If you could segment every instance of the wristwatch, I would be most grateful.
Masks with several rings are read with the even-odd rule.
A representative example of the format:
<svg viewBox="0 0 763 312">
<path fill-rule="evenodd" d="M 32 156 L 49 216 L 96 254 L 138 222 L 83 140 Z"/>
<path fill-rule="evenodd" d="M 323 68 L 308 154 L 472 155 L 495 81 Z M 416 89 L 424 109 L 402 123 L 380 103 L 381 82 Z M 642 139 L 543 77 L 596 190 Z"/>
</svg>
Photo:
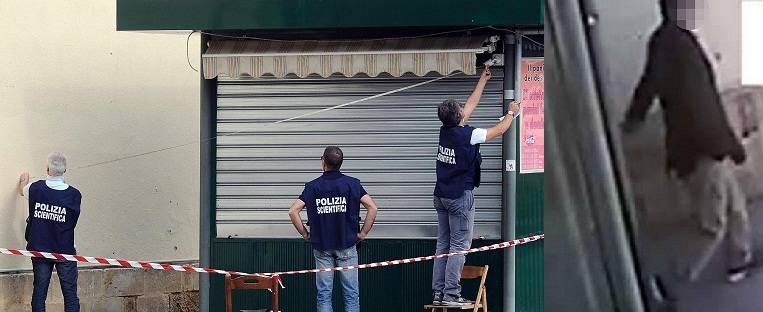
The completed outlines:
<svg viewBox="0 0 763 312">
<path fill-rule="evenodd" d="M 514 115 L 514 111 L 509 110 L 508 112 L 508 116 L 509 115 L 513 117 Z"/>
</svg>

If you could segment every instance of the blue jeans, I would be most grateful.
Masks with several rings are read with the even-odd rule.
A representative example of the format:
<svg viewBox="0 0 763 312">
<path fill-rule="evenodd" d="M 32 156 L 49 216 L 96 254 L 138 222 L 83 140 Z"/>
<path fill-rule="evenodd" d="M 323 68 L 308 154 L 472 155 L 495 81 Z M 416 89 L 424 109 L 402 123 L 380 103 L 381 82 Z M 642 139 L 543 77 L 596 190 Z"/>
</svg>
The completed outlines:
<svg viewBox="0 0 763 312">
<path fill-rule="evenodd" d="M 50 281 L 54 266 L 57 271 L 64 300 L 64 306 L 65 312 L 79 312 L 80 308 L 79 299 L 77 293 L 77 280 L 78 274 L 77 267 L 77 263 L 68 261 L 62 262 L 57 262 L 44 259 L 32 258 L 34 280 L 33 283 L 33 290 L 31 306 L 33 312 L 42 312 L 46 311 L 45 302 L 47 297 Z"/>
<path fill-rule="evenodd" d="M 438 234 L 436 254 L 442 254 L 468 250 L 471 246 L 475 212 L 473 191 L 467 190 L 461 198 L 453 199 L 434 197 L 434 206 L 438 215 Z M 461 294 L 460 278 L 465 261 L 465 255 L 457 255 L 434 260 L 432 287 L 434 292 L 443 294 L 446 298 L 458 298 Z"/>
<path fill-rule="evenodd" d="M 358 262 L 358 256 L 356 246 L 351 247 L 343 250 L 333 250 L 325 251 L 313 250 L 317 269 L 348 266 L 357 266 Z M 345 312 L 357 312 L 360 310 L 359 299 L 359 292 L 358 269 L 339 271 L 342 288 Z M 317 312 L 333 312 L 332 301 L 332 292 L 333 288 L 334 272 L 324 272 L 316 274 L 317 300 Z"/>
</svg>

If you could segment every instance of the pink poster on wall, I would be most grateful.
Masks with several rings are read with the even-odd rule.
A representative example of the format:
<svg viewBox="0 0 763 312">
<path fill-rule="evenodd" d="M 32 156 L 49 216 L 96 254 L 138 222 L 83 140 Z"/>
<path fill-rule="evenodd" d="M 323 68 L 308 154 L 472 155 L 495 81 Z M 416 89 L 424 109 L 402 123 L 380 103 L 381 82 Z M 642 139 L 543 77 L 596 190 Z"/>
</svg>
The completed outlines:
<svg viewBox="0 0 763 312">
<path fill-rule="evenodd" d="M 520 92 L 521 96 L 520 133 L 520 173 L 538 173 L 544 171 L 544 58 L 523 58 L 521 62 L 521 75 Z"/>
</svg>

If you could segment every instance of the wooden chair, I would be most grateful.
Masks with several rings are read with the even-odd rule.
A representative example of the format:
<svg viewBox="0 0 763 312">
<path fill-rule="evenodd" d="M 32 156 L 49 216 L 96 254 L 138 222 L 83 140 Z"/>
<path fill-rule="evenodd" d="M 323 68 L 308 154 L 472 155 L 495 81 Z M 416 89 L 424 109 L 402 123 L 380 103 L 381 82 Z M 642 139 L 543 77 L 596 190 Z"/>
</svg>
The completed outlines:
<svg viewBox="0 0 763 312">
<path fill-rule="evenodd" d="M 232 291 L 237 289 L 242 290 L 255 290 L 260 289 L 272 291 L 272 300 L 271 307 L 272 311 L 279 312 L 279 284 L 276 279 L 263 277 L 248 276 L 244 276 L 233 278 L 229 275 L 225 279 L 225 294 L 226 312 L 233 312 Z"/>
<path fill-rule="evenodd" d="M 435 312 L 438 310 L 442 312 L 446 312 L 450 309 L 471 310 L 475 312 L 479 311 L 480 309 L 484 312 L 488 311 L 487 306 L 487 292 L 485 284 L 489 267 L 488 264 L 484 266 L 464 266 L 461 276 L 461 280 L 480 279 L 480 282 L 476 298 L 474 304 L 463 306 L 458 306 L 428 305 L 423 306 L 426 309 L 431 309 L 431 312 Z"/>
</svg>

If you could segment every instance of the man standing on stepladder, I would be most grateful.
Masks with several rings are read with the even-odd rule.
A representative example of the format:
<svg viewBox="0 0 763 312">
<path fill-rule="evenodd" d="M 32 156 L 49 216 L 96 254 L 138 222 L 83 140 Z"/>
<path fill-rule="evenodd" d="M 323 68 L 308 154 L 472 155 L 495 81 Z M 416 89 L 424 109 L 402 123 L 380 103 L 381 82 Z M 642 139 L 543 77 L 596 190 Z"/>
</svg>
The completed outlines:
<svg viewBox="0 0 763 312">
<path fill-rule="evenodd" d="M 467 250 L 471 247 L 475 210 L 473 188 L 479 187 L 481 156 L 479 150 L 480 144 L 499 137 L 508 130 L 519 108 L 518 103 L 512 102 L 506 116 L 496 125 L 487 129 L 475 128 L 465 124 L 477 106 L 487 82 L 491 77 L 490 69 L 486 66 L 474 90 L 464 104 L 451 99 L 441 103 L 438 108 L 438 116 L 442 124 L 440 129 L 436 168 L 437 179 L 434 191 L 434 205 L 438 215 L 438 226 L 437 255 Z M 459 306 L 473 304 L 461 296 L 460 276 L 465 262 L 465 255 L 458 255 L 434 260 L 432 288 L 434 294 L 432 303 L 436 305 Z"/>
<path fill-rule="evenodd" d="M 81 194 L 77 189 L 65 183 L 63 176 L 66 170 L 66 157 L 60 153 L 53 153 L 48 156 L 47 173 L 47 179 L 29 183 L 29 174 L 25 172 L 21 174 L 18 184 L 18 194 L 27 198 L 29 215 L 25 236 L 28 250 L 75 255 L 74 231 L 80 214 Z M 46 310 L 45 303 L 54 266 L 58 274 L 64 299 L 64 308 L 66 312 L 80 312 L 80 306 L 77 291 L 77 280 L 78 274 L 76 262 L 52 260 L 40 258 L 32 258 L 33 272 L 34 279 L 31 306 L 32 312 L 42 312 Z"/>
</svg>

